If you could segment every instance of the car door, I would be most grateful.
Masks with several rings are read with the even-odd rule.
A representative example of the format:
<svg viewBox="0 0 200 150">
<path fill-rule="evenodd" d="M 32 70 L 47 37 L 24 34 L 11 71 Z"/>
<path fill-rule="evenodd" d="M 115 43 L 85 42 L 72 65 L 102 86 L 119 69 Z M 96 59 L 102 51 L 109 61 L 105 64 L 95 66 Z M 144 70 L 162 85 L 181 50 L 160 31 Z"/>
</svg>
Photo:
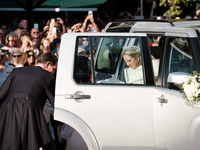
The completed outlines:
<svg viewBox="0 0 200 150">
<path fill-rule="evenodd" d="M 87 33 L 83 34 L 77 34 L 65 34 L 62 39 L 59 55 L 58 69 L 57 74 L 56 86 L 55 109 L 54 116 L 56 120 L 59 120 L 71 126 L 81 134 L 89 149 L 94 149 L 91 145 L 92 141 L 96 142 L 99 148 L 107 150 L 118 148 L 119 149 L 136 149 L 140 148 L 151 149 L 156 149 L 153 126 L 153 94 L 154 88 L 153 75 L 148 46 L 146 34 L 142 33 L 131 34 L 119 33 L 95 33 L 91 34 Z M 142 61 L 142 77 L 144 82 L 141 84 L 128 84 L 118 78 L 117 74 L 121 65 L 123 48 L 131 45 L 132 46 L 140 46 L 141 57 Z M 88 136 L 92 137 L 88 140 Z"/>
<path fill-rule="evenodd" d="M 172 33 L 165 33 L 166 42 L 164 51 L 163 56 L 163 61 L 160 72 L 160 79 L 162 79 L 162 87 L 155 88 L 154 93 L 154 99 L 163 103 L 160 104 L 154 101 L 153 111 L 154 109 L 154 128 L 156 144 L 158 147 L 166 149 L 199 149 L 199 143 L 198 138 L 199 140 L 200 124 L 200 109 L 196 107 L 189 106 L 185 104 L 182 94 L 179 90 L 167 89 L 168 85 L 167 78 L 170 73 L 182 72 L 192 74 L 193 71 L 198 69 L 197 68 L 194 57 L 200 57 L 194 54 L 194 52 L 199 50 L 198 39 L 197 37 L 191 36 L 189 34 L 183 33 L 180 35 L 177 34 L 175 35 L 172 30 Z M 195 40 L 197 43 L 193 43 Z"/>
</svg>

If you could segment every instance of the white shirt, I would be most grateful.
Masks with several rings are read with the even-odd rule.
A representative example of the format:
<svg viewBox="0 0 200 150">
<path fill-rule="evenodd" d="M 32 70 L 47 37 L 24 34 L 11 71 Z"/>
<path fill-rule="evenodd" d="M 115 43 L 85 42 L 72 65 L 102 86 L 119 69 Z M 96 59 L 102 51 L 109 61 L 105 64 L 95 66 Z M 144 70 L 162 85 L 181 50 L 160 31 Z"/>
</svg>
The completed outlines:
<svg viewBox="0 0 200 150">
<path fill-rule="evenodd" d="M 126 83 L 131 84 L 144 84 L 143 76 L 143 72 L 142 65 L 140 66 L 135 69 L 129 68 L 125 68 L 124 71 L 125 79 Z"/>
</svg>

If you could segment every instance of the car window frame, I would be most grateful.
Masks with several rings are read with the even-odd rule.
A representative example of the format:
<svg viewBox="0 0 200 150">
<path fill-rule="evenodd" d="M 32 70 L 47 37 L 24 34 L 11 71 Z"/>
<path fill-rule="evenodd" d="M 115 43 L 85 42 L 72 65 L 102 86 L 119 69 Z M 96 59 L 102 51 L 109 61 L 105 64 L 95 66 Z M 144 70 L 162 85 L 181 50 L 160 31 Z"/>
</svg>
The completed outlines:
<svg viewBox="0 0 200 150">
<path fill-rule="evenodd" d="M 143 60 L 143 68 L 144 84 L 130 84 L 133 85 L 137 85 L 144 86 L 142 85 L 154 86 L 155 84 L 153 75 L 152 66 L 151 60 L 149 47 L 148 44 L 147 36 L 141 36 L 141 45 L 143 50 L 142 54 Z M 74 60 L 76 60 L 76 56 L 78 44 L 78 38 L 88 37 L 90 45 L 91 43 L 91 38 L 96 37 L 98 37 L 97 35 L 91 36 L 93 35 L 81 35 L 76 37 L 76 45 L 75 49 Z M 91 68 L 92 73 L 91 78 L 91 83 L 85 84 L 83 85 L 94 85 L 97 84 L 93 81 L 95 81 L 95 75 L 94 68 L 95 62 L 93 58 L 91 61 Z M 129 37 L 133 37 L 135 36 L 129 33 L 127 34 L 129 35 L 118 35 L 120 36 Z M 92 50 L 91 46 L 89 46 L 89 52 L 92 53 Z M 105 84 L 108 85 L 122 85 L 120 84 Z M 73 68 L 73 78 L 74 76 L 75 68 Z M 76 84 L 80 84 L 81 83 L 77 83 L 75 79 L 73 79 Z M 99 35 L 99 37 L 105 37 L 104 36 L 104 35 Z M 130 85 L 128 84 L 122 84 L 125 85 Z M 105 35 L 107 38 L 107 33 Z M 75 61 L 74 64 L 75 66 Z M 136 34 L 138 34 L 137 32 Z M 142 34 L 144 34 L 143 32 Z M 145 46 L 146 45 L 148 46 Z"/>
</svg>

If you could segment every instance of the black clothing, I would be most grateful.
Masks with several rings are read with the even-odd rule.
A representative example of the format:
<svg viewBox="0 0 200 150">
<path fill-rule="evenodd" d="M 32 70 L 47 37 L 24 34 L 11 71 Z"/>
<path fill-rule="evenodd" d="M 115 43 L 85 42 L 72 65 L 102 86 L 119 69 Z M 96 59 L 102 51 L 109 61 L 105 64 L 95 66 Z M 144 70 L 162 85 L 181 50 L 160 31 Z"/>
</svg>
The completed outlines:
<svg viewBox="0 0 200 150">
<path fill-rule="evenodd" d="M 0 144 L 0 150 L 38 150 L 41 146 L 44 149 L 52 150 L 56 149 L 47 124 L 43 114 L 43 108 L 46 101 L 48 98 L 53 107 L 54 102 L 55 82 L 55 77 L 47 71 L 38 66 L 34 67 L 29 67 L 25 67 L 15 68 L 4 83 L 0 89 Z"/>
</svg>

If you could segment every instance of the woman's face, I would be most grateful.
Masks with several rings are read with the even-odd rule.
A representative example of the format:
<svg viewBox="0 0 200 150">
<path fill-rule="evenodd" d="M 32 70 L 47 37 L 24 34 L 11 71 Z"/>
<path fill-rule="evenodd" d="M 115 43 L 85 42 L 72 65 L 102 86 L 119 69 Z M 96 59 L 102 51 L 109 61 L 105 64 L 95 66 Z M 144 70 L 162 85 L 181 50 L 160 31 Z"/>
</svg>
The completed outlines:
<svg viewBox="0 0 200 150">
<path fill-rule="evenodd" d="M 140 60 L 139 62 L 138 58 L 136 58 L 129 56 L 125 54 L 123 56 L 124 60 L 129 68 L 136 69 L 140 64 Z"/>
<path fill-rule="evenodd" d="M 9 36 L 8 39 L 8 45 L 12 47 L 13 45 L 14 40 L 13 36 Z"/>
<path fill-rule="evenodd" d="M 50 42 L 48 40 L 44 40 L 43 42 L 43 46 L 46 48 L 49 48 L 50 46 Z"/>
<path fill-rule="evenodd" d="M 33 63 L 35 59 L 34 54 L 33 52 L 29 52 L 28 55 L 28 63 L 29 65 Z"/>
</svg>

